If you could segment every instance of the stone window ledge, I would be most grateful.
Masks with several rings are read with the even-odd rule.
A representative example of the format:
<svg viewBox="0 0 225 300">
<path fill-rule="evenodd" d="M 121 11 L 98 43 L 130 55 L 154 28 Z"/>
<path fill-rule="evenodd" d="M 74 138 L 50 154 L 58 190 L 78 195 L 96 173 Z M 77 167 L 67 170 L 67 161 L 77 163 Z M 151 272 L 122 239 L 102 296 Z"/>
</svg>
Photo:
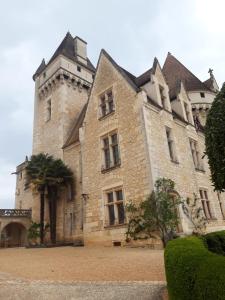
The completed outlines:
<svg viewBox="0 0 225 300">
<path fill-rule="evenodd" d="M 176 160 L 172 160 L 171 158 L 171 162 L 175 164 L 179 165 L 179 162 Z"/>
<path fill-rule="evenodd" d="M 120 167 L 121 165 L 122 164 L 118 164 L 111 167 L 107 168 L 101 170 L 101 173 L 105 173 L 110 172 L 110 171 Z"/>
<path fill-rule="evenodd" d="M 104 229 L 113 229 L 127 227 L 127 223 L 123 223 L 123 224 L 107 225 L 106 226 L 105 224 Z"/>
<path fill-rule="evenodd" d="M 115 112 L 115 110 L 113 110 L 113 111 L 106 114 L 105 115 L 98 118 L 99 121 L 103 120 L 108 117 L 114 114 Z"/>
<path fill-rule="evenodd" d="M 195 168 L 196 171 L 201 173 L 205 173 L 205 170 L 197 168 Z"/>
</svg>

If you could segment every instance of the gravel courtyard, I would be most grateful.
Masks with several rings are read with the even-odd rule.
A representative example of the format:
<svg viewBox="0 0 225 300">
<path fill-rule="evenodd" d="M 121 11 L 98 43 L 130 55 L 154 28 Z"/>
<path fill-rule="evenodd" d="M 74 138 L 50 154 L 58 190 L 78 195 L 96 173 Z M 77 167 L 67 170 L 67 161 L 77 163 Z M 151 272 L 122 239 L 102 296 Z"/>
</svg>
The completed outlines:
<svg viewBox="0 0 225 300">
<path fill-rule="evenodd" d="M 86 247 L 82 248 L 68 247 L 61 247 L 57 248 L 26 249 L 20 248 L 0 249 L 0 299 L 77 299 L 150 299 L 161 299 L 156 296 L 165 285 L 165 276 L 163 262 L 163 251 L 138 248 L 113 248 L 107 247 L 103 248 Z"/>
</svg>

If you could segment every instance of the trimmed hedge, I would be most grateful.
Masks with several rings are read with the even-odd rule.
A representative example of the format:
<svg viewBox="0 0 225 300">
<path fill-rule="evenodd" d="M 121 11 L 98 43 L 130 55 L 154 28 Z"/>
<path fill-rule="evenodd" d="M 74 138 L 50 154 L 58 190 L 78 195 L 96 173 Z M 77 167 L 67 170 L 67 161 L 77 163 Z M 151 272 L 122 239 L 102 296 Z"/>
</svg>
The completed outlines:
<svg viewBox="0 0 225 300">
<path fill-rule="evenodd" d="M 225 300 L 225 259 L 224 257 L 211 252 L 206 248 L 204 240 L 200 238 L 191 236 L 193 237 L 181 238 L 168 242 L 165 252 L 165 264 L 169 298 L 171 300 Z"/>
<path fill-rule="evenodd" d="M 208 250 L 221 255 L 225 256 L 225 231 L 220 231 L 218 232 L 213 232 L 205 235 L 203 238 L 205 242 L 206 247 L 207 245 Z"/>
</svg>

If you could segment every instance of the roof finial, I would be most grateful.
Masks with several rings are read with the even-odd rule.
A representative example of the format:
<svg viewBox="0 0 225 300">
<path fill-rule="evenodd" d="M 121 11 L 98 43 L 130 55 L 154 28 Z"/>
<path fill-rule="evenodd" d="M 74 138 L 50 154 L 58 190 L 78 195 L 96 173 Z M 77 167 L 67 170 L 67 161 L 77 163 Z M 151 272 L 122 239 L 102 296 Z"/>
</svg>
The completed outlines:
<svg viewBox="0 0 225 300">
<path fill-rule="evenodd" d="M 209 68 L 208 74 L 209 73 L 210 74 L 210 78 L 214 78 L 213 71 L 213 69 Z"/>
</svg>

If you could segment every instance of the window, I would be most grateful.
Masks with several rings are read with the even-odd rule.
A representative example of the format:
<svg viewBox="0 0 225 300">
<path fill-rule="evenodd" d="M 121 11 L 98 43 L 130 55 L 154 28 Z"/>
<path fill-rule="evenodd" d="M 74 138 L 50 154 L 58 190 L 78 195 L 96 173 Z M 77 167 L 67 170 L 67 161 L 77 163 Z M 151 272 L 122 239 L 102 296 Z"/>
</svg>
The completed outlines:
<svg viewBox="0 0 225 300">
<path fill-rule="evenodd" d="M 125 212 L 124 205 L 123 192 L 121 188 L 117 188 L 119 189 L 116 189 L 106 192 L 106 205 L 105 203 L 106 209 L 106 225 L 112 226 L 115 225 L 120 225 L 125 223 Z"/>
<path fill-rule="evenodd" d="M 195 140 L 191 139 L 190 140 L 190 146 L 192 154 L 194 165 L 197 170 L 203 171 L 203 167 L 200 157 L 200 155 L 197 142 Z"/>
<path fill-rule="evenodd" d="M 159 84 L 159 89 L 161 101 L 162 105 L 164 109 L 167 109 L 166 104 L 166 98 L 164 94 L 164 88 L 160 85 Z"/>
<path fill-rule="evenodd" d="M 100 103 L 101 109 L 101 115 L 104 116 L 107 114 L 106 99 L 105 95 L 104 94 L 101 98 L 101 105 Z"/>
<path fill-rule="evenodd" d="M 202 204 L 203 211 L 206 218 L 207 219 L 212 219 L 212 214 L 210 204 L 210 202 L 208 198 L 207 190 L 203 189 L 199 189 L 200 197 Z"/>
<path fill-rule="evenodd" d="M 71 213 L 69 214 L 70 218 L 70 222 L 69 220 L 70 226 L 70 236 L 72 236 L 73 230 L 73 213 Z"/>
<path fill-rule="evenodd" d="M 113 112 L 114 112 L 114 100 L 112 91 L 111 90 L 105 93 L 100 96 L 100 117 L 103 117 Z"/>
<path fill-rule="evenodd" d="M 191 123 L 191 116 L 188 104 L 185 102 L 184 101 L 184 106 L 186 117 L 188 122 Z"/>
<path fill-rule="evenodd" d="M 43 73 L 43 78 L 46 78 L 46 72 Z"/>
<path fill-rule="evenodd" d="M 81 67 L 79 66 L 77 66 L 77 71 L 80 72 L 81 72 Z"/>
<path fill-rule="evenodd" d="M 49 121 L 51 118 L 51 100 L 50 98 L 47 102 L 47 112 L 46 121 Z"/>
<path fill-rule="evenodd" d="M 204 92 L 200 92 L 200 94 L 201 98 L 205 98 L 205 93 Z"/>
<path fill-rule="evenodd" d="M 220 193 L 217 193 L 217 195 L 220 207 L 221 213 L 224 220 L 225 218 L 225 207 L 223 202 L 222 201 Z"/>
<path fill-rule="evenodd" d="M 174 141 L 172 136 L 172 132 L 170 128 L 166 127 L 166 133 L 168 146 L 169 152 L 170 157 L 171 161 L 176 162 L 178 162 L 176 157 L 175 148 Z"/>
<path fill-rule="evenodd" d="M 103 146 L 102 151 L 103 149 L 104 164 L 102 168 L 102 171 L 115 167 L 120 165 L 120 156 L 118 140 L 118 134 L 116 133 L 112 133 L 102 138 L 102 144 Z"/>
<path fill-rule="evenodd" d="M 68 184 L 67 187 L 67 201 L 72 201 L 73 199 L 73 188 L 71 184 Z"/>
</svg>

